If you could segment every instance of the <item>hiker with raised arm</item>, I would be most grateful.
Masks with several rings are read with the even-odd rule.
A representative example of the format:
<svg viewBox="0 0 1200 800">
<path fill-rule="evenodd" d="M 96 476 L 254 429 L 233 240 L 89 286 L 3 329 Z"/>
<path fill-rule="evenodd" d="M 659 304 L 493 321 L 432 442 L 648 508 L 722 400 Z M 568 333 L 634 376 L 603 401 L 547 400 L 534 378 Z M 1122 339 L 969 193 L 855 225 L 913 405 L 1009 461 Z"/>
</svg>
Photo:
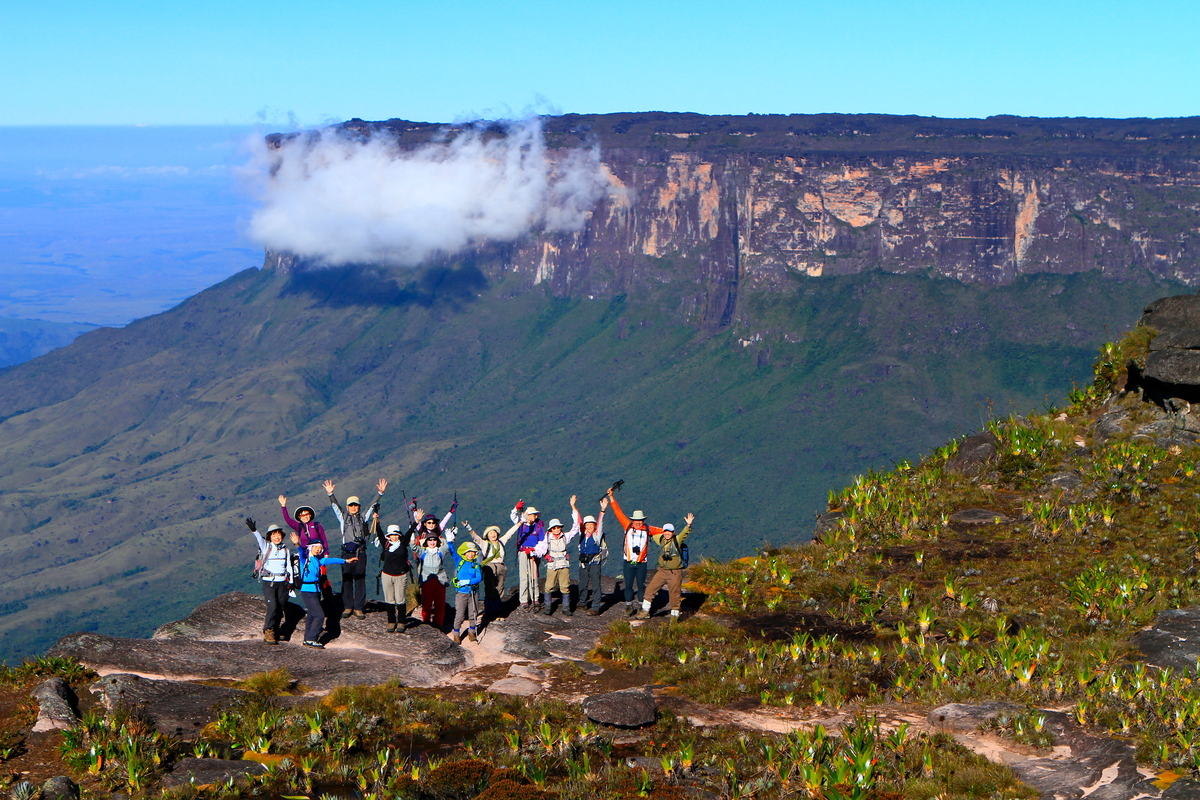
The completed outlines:
<svg viewBox="0 0 1200 800">
<path fill-rule="evenodd" d="M 451 521 L 454 510 L 453 505 L 451 511 L 444 517 L 440 524 L 436 516 L 417 510 L 416 516 L 420 521 L 419 527 L 413 535 L 412 545 L 423 620 L 441 629 L 444 623 L 446 600 L 446 587 L 451 584 L 447 572 L 451 559 L 449 545 L 454 539 L 453 531 L 447 531 L 443 534 L 442 527 Z"/>
<path fill-rule="evenodd" d="M 576 498 L 572 497 L 571 507 L 576 526 L 580 529 L 578 599 L 580 608 L 590 605 L 588 616 L 600 615 L 602 598 L 601 580 L 603 563 L 608 559 L 608 548 L 603 536 L 603 517 L 609 501 L 607 497 L 601 498 L 599 514 L 595 517 L 589 515 L 581 518 L 575 502 Z"/>
<path fill-rule="evenodd" d="M 562 613 L 566 616 L 573 616 L 570 593 L 570 558 L 569 545 L 571 541 L 579 532 L 579 524 L 573 524 L 570 530 L 564 534 L 564 527 L 559 519 L 551 519 L 547 525 L 547 537 L 535 547 L 535 554 L 545 559 L 546 575 L 542 613 L 548 616 L 552 614 L 553 593 L 556 588 L 560 592 Z M 571 500 L 573 507 L 577 497 L 572 496 Z"/>
<path fill-rule="evenodd" d="M 287 507 L 287 497 L 281 494 L 278 498 L 284 520 L 294 532 L 298 539 L 301 546 L 305 548 L 314 543 L 322 543 L 323 550 L 327 553 L 329 548 L 324 530 L 320 523 L 315 521 L 315 510 L 309 506 L 302 506 L 296 510 L 295 520 L 289 513 Z"/>
<path fill-rule="evenodd" d="M 274 524 L 268 526 L 265 537 L 259 533 L 255 520 L 248 517 L 244 520 L 259 546 L 259 557 L 256 562 L 255 577 L 259 578 L 266 606 L 263 625 L 263 641 L 269 644 L 278 644 L 278 636 L 288 598 L 298 565 L 293 564 L 292 554 L 284 543 L 284 531 L 281 526 Z"/>
<path fill-rule="evenodd" d="M 639 589 L 644 592 L 647 570 L 647 559 L 650 536 L 662 533 L 662 529 L 647 525 L 645 513 L 636 509 L 630 517 L 626 517 L 615 497 L 613 489 L 609 488 L 607 495 L 614 514 L 624 530 L 623 545 L 623 588 L 626 606 L 626 616 L 633 616 L 637 610 L 635 602 Z"/>
<path fill-rule="evenodd" d="M 467 521 L 463 521 L 471 537 L 480 548 L 479 563 L 483 573 L 483 585 L 485 612 L 491 615 L 499 614 L 507 573 L 505 545 L 515 534 L 520 526 L 515 524 L 501 536 L 501 527 L 493 525 L 485 528 L 482 538 L 477 534 Z"/>
<path fill-rule="evenodd" d="M 388 632 L 407 633 L 407 590 L 411 569 L 409 548 L 405 542 L 415 532 L 416 522 L 411 523 L 407 531 L 403 533 L 400 525 L 389 525 L 385 535 L 380 529 L 379 516 L 376 511 L 373 515 L 372 525 L 377 534 L 377 545 L 381 547 L 380 561 L 381 565 L 380 582 L 388 619 Z"/>
<path fill-rule="evenodd" d="M 463 626 L 467 627 L 467 638 L 472 642 L 477 642 L 477 625 L 479 621 L 478 591 L 483 578 L 483 573 L 477 561 L 480 551 L 479 545 L 470 540 L 449 551 L 454 562 L 455 616 L 451 638 L 456 644 L 461 642 Z"/>
<path fill-rule="evenodd" d="M 335 484 L 327 479 L 323 484 L 328 500 L 341 528 L 342 554 L 344 558 L 361 557 L 356 561 L 348 563 L 342 567 L 342 583 L 343 619 L 354 615 L 360 619 L 365 618 L 366 584 L 366 560 L 363 556 L 369 536 L 369 521 L 371 513 L 363 515 L 359 497 L 348 496 L 344 510 L 340 505 L 334 493 Z M 369 507 L 373 512 L 378 510 L 388 481 L 381 478 L 377 483 L 377 494 Z"/>
<path fill-rule="evenodd" d="M 540 599 L 539 574 L 539 560 L 534 551 L 545 538 L 545 525 L 539 518 L 539 511 L 530 505 L 527 509 L 522 499 L 517 503 L 510 513 L 510 519 L 517 526 L 516 539 L 519 584 L 518 589 L 520 606 L 527 611 L 536 610 Z"/>
<path fill-rule="evenodd" d="M 307 611 L 304 645 L 321 649 L 325 645 L 320 641 L 326 615 L 322 597 L 327 581 L 322 572 L 322 568 L 332 565 L 342 564 L 354 560 L 323 556 L 324 546 L 319 542 L 314 542 L 306 548 L 301 548 L 301 578 L 300 595 Z M 293 541 L 299 543 L 299 536 L 293 533 Z"/>
<path fill-rule="evenodd" d="M 663 587 L 669 591 L 670 620 L 675 621 L 680 617 L 683 578 L 687 563 L 687 554 L 686 541 L 691 532 L 694 514 L 688 513 L 685 517 L 685 528 L 677 534 L 674 530 L 674 526 L 670 523 L 663 525 L 661 533 L 653 536 L 653 541 L 661 547 L 655 574 L 648 584 L 643 598 L 642 605 L 635 618 L 640 619 L 649 619 L 653 599 Z"/>
</svg>

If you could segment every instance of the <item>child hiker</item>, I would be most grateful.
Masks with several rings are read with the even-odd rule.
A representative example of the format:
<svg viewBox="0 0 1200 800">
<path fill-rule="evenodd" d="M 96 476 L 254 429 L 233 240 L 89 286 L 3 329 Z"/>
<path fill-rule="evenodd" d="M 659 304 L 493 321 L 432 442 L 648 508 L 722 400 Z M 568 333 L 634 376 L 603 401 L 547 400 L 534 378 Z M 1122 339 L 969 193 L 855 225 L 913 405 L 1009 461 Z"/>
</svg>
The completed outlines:
<svg viewBox="0 0 1200 800">
<path fill-rule="evenodd" d="M 446 570 L 451 558 L 448 543 L 454 541 L 453 533 L 447 530 L 443 543 L 441 526 L 447 524 L 451 518 L 453 510 L 439 523 L 435 514 L 424 514 L 419 509 L 415 514 L 420 521 L 419 528 L 413 536 L 413 543 L 423 620 L 436 626 L 439 630 L 443 627 L 446 602 L 446 587 L 451 583 Z"/>
<path fill-rule="evenodd" d="M 539 518 L 539 511 L 531 506 L 526 509 L 523 501 L 519 501 L 510 513 L 511 520 L 517 527 L 517 537 L 516 541 L 519 585 L 518 589 L 520 606 L 527 611 L 537 609 L 540 592 L 538 577 L 539 559 L 534 552 L 540 542 L 545 539 L 545 525 Z"/>
<path fill-rule="evenodd" d="M 546 577 L 544 597 L 544 606 L 540 612 L 548 616 L 552 614 L 552 593 L 557 587 L 562 597 L 561 606 L 564 616 L 573 616 L 570 594 L 570 566 L 568 544 L 579 532 L 578 524 L 573 525 L 569 532 L 564 534 L 562 523 L 557 519 L 551 519 L 547 527 L 547 537 L 535 548 L 535 553 L 546 560 Z M 572 496 L 572 505 L 577 497 Z"/>
<path fill-rule="evenodd" d="M 581 518 L 573 495 L 571 503 L 575 526 L 581 530 L 578 593 L 578 602 L 580 607 L 591 605 L 587 615 L 595 616 L 600 614 L 602 597 L 601 581 L 602 567 L 608 556 L 608 549 L 602 533 L 603 517 L 608 504 L 608 497 L 603 498 L 600 502 L 600 511 L 597 517 L 589 515 Z"/>
<path fill-rule="evenodd" d="M 478 591 L 483 578 L 483 573 L 477 561 L 480 551 L 479 546 L 473 542 L 465 542 L 451 552 L 454 561 L 455 613 L 454 625 L 451 637 L 456 644 L 462 641 L 461 631 L 465 622 L 468 626 L 467 637 L 471 642 L 477 641 L 476 627 L 479 613 L 478 600 Z"/>
<path fill-rule="evenodd" d="M 366 570 L 365 549 L 369 534 L 369 516 L 362 513 L 358 496 L 348 496 L 344 511 L 334 494 L 335 484 L 327 479 L 323 484 L 331 507 L 341 527 L 342 552 L 344 557 L 360 556 L 359 560 L 342 567 L 342 583 L 343 619 L 354 615 L 360 619 L 365 618 L 366 584 Z M 388 481 L 381 479 L 377 482 L 377 494 L 370 507 L 374 511 L 378 510 Z"/>
<path fill-rule="evenodd" d="M 645 514 L 640 510 L 634 510 L 632 517 L 626 517 L 615 498 L 613 490 L 609 488 L 607 495 L 615 515 L 624 530 L 623 555 L 623 586 L 627 616 L 633 616 L 637 610 L 635 603 L 637 591 L 634 587 L 635 582 L 640 590 L 645 590 L 649 536 L 663 533 L 662 529 L 646 525 Z"/>
<path fill-rule="evenodd" d="M 255 520 L 248 517 L 244 520 L 260 547 L 259 565 L 256 575 L 260 580 L 266 608 L 263 626 L 263 640 L 269 644 L 278 644 L 278 635 L 294 574 L 294 569 L 290 552 L 284 544 L 284 531 L 279 525 L 271 524 L 266 531 L 266 539 L 258 532 Z"/>
<path fill-rule="evenodd" d="M 304 645 L 317 648 L 325 648 L 320 640 L 325 619 L 325 612 L 322 601 L 322 579 L 321 570 L 322 566 L 342 564 L 356 559 L 344 559 L 333 557 L 323 557 L 324 547 L 320 542 L 314 542 L 306 548 L 301 548 L 301 579 L 300 596 L 304 603 L 307 614 Z M 293 541 L 299 544 L 299 537 L 293 533 Z"/>
<path fill-rule="evenodd" d="M 680 617 L 681 592 L 685 567 L 683 560 L 683 550 L 684 544 L 691 531 L 694 515 L 690 513 L 685 516 L 685 528 L 676 535 L 673 524 L 663 525 L 662 533 L 653 536 L 653 541 L 661 547 L 655 574 L 647 587 L 643 598 L 641 610 L 636 615 L 635 619 L 648 619 L 653 600 L 662 587 L 668 588 L 671 619 L 676 620 Z"/>
<path fill-rule="evenodd" d="M 404 543 L 400 526 L 394 524 L 387 527 L 386 535 L 379 531 L 378 513 L 374 513 L 373 524 L 377 531 L 378 543 L 382 550 L 380 558 L 381 564 L 380 582 L 387 610 L 388 624 L 388 632 L 407 632 L 407 590 L 410 571 L 409 549 Z M 410 535 L 415 526 L 415 522 L 410 528 Z"/>
<path fill-rule="evenodd" d="M 519 528 L 519 524 L 514 524 L 502 537 L 499 526 L 487 526 L 482 538 L 473 530 L 468 522 L 464 522 L 471 537 L 480 548 L 479 562 L 483 573 L 483 584 L 485 612 L 494 615 L 499 613 L 501 601 L 506 581 L 507 567 L 505 562 L 506 552 L 505 546 Z"/>
</svg>

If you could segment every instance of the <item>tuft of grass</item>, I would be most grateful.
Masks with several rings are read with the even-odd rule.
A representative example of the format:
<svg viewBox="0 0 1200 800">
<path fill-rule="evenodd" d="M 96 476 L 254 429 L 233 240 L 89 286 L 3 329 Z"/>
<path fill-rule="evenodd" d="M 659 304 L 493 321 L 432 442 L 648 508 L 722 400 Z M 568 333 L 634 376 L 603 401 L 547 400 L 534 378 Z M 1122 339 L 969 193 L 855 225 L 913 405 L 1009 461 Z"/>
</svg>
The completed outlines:
<svg viewBox="0 0 1200 800">
<path fill-rule="evenodd" d="M 281 667 L 277 669 L 256 673 L 241 681 L 235 683 L 236 688 L 242 689 L 263 696 L 270 697 L 291 694 L 295 686 L 295 682 L 286 667 Z"/>
</svg>

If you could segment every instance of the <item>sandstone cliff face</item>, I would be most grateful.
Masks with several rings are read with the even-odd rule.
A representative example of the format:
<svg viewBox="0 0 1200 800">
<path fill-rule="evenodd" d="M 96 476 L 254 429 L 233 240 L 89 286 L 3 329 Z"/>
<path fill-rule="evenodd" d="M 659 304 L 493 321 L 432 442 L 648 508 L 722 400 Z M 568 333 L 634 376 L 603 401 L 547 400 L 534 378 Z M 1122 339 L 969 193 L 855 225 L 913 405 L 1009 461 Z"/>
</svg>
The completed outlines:
<svg viewBox="0 0 1200 800">
<path fill-rule="evenodd" d="M 699 115 L 643 114 L 559 117 L 546 120 L 547 139 L 558 148 L 597 144 L 612 190 L 578 234 L 534 236 L 483 256 L 479 263 L 489 277 L 547 286 L 559 296 L 653 295 L 661 303 L 660 287 L 674 284 L 678 307 L 671 310 L 710 326 L 724 327 L 738 317 L 738 294 L 748 288 L 776 289 L 799 278 L 851 274 L 875 268 L 897 273 L 928 272 L 982 285 L 1009 284 L 1021 274 L 1099 271 L 1110 277 L 1144 275 L 1195 283 L 1200 274 L 1200 120 L 1045 120 L 1010 118 L 951 120 L 878 116 L 704 117 Z M 426 141 L 437 126 L 397 121 L 370 124 L 355 119 L 343 127 L 360 137 L 384 126 L 404 142 Z M 292 264 L 286 255 L 268 254 L 267 265 Z"/>
<path fill-rule="evenodd" d="M 557 292 L 574 295 L 623 291 L 653 284 L 662 269 L 687 270 L 702 291 L 683 302 L 710 323 L 729 323 L 740 286 L 771 288 L 792 276 L 845 275 L 876 268 L 899 273 L 928 271 L 968 282 L 1008 284 L 1021 274 L 1097 271 L 1124 278 L 1139 272 L 1190 283 L 1200 280 L 1200 163 L 1122 165 L 1109 161 L 1008 163 L 992 158 L 879 158 L 856 164 L 835 157 L 733 156 L 718 160 L 679 152 L 654 162 L 642 153 L 608 151 L 604 156 L 614 187 L 621 189 L 597 208 L 588 227 L 578 235 L 527 242 L 513 252 L 511 269 L 534 283 L 548 282 Z"/>
</svg>

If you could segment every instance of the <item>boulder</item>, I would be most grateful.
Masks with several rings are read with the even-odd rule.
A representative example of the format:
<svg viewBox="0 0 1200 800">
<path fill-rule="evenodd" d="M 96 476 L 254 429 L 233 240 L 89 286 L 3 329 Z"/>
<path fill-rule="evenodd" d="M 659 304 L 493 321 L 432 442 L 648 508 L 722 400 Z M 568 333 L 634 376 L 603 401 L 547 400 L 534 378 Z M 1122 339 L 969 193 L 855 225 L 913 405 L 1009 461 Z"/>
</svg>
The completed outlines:
<svg viewBox="0 0 1200 800">
<path fill-rule="evenodd" d="M 1100 415 L 1092 427 L 1092 435 L 1099 445 L 1114 437 L 1122 435 L 1129 420 L 1129 412 L 1123 408 Z"/>
<path fill-rule="evenodd" d="M 108 709 L 137 706 L 143 708 L 151 720 L 162 733 L 184 740 L 194 739 L 206 725 L 218 718 L 217 707 L 249 694 L 241 690 L 179 681 L 146 679 L 137 675 L 117 673 L 103 677 L 90 687 Z"/>
<path fill-rule="evenodd" d="M 79 800 L 79 787 L 68 776 L 56 776 L 48 779 L 42 784 L 42 800 Z"/>
<path fill-rule="evenodd" d="M 1145 307 L 1138 324 L 1156 329 L 1162 333 L 1200 329 L 1200 295 L 1191 294 L 1171 296 L 1157 299 Z"/>
<path fill-rule="evenodd" d="M 1048 482 L 1050 488 L 1059 490 L 1066 493 L 1078 493 L 1083 487 L 1083 480 L 1080 474 L 1074 471 L 1065 471 L 1053 474 L 1049 477 Z"/>
<path fill-rule="evenodd" d="M 36 721 L 32 729 L 33 733 L 70 728 L 80 720 L 76 709 L 77 699 L 72 691 L 61 678 L 51 677 L 38 684 L 30 695 L 39 702 L 39 709 Z"/>
<path fill-rule="evenodd" d="M 844 516 L 844 512 L 840 511 L 830 511 L 825 513 L 818 515 L 814 524 L 813 533 L 813 540 L 820 543 L 822 536 L 837 528 L 840 521 Z"/>
<path fill-rule="evenodd" d="M 1200 385 L 1200 350 L 1182 349 L 1164 349 L 1151 352 L 1147 357 L 1144 373 L 1145 377 L 1169 384 Z"/>
<path fill-rule="evenodd" d="M 970 477 L 976 477 L 985 473 L 991 463 L 997 460 L 999 441 L 990 431 L 983 431 L 967 437 L 959 445 L 957 453 L 947 461 L 946 469 L 950 472 Z"/>
<path fill-rule="evenodd" d="M 633 688 L 590 696 L 584 699 L 582 706 L 583 713 L 590 719 L 602 724 L 631 728 L 642 727 L 653 723 L 657 718 L 657 705 L 652 693 L 647 688 Z"/>
<path fill-rule="evenodd" d="M 546 671 L 537 668 L 531 665 L 519 664 L 514 664 L 509 667 L 508 677 L 519 677 L 534 681 L 542 681 L 546 679 L 547 675 Z"/>
<path fill-rule="evenodd" d="M 1150 351 L 1174 349 L 1193 350 L 1200 350 L 1200 329 L 1187 329 L 1183 330 L 1172 330 L 1161 333 L 1152 340 L 1149 346 Z"/>
<path fill-rule="evenodd" d="M 231 778 L 237 783 L 245 783 L 248 776 L 264 774 L 268 770 L 264 765 L 251 761 L 188 757 L 180 760 L 168 775 L 164 777 L 161 783 L 164 788 L 174 788 L 193 783 L 197 785 L 215 785 L 224 783 Z"/>
<path fill-rule="evenodd" d="M 544 690 L 543 685 L 539 682 L 522 677 L 506 677 L 492 683 L 486 690 L 493 693 L 526 697 L 535 695 Z"/>
</svg>

